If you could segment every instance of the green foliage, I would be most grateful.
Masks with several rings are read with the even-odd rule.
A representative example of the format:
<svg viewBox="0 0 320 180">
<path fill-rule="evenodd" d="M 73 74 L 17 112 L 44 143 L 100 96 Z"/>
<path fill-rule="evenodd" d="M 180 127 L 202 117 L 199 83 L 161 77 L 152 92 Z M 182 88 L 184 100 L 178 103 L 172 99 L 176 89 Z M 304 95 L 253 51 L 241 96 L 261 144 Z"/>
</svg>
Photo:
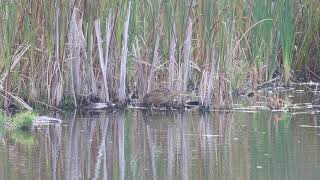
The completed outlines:
<svg viewBox="0 0 320 180">
<path fill-rule="evenodd" d="M 11 123 L 13 124 L 16 129 L 21 129 L 19 130 L 27 131 L 31 130 L 32 124 L 34 119 L 37 115 L 37 114 L 31 111 L 25 111 L 27 112 L 22 112 L 18 113 L 11 119 Z"/>
<path fill-rule="evenodd" d="M 257 68 L 259 68 L 264 65 L 269 65 L 272 63 L 269 63 L 271 50 L 271 35 L 273 28 L 273 22 L 271 21 L 266 21 L 264 22 L 259 24 L 254 30 L 252 34 L 253 42 L 252 49 L 253 57 L 254 64 L 255 64 Z M 272 7 L 272 2 L 271 4 L 269 0 L 256 0 L 254 4 L 254 14 L 253 12 L 254 19 L 254 23 L 256 23 L 263 20 L 269 19 L 273 19 L 274 17 Z"/>
<path fill-rule="evenodd" d="M 9 132 L 12 132 L 12 137 L 15 141 L 16 142 L 23 144 L 31 145 L 35 143 L 35 141 L 31 133 L 30 132 L 34 118 L 38 115 L 35 113 L 30 111 L 17 113 L 14 117 L 10 118 L 4 113 L 5 112 L 0 111 L 0 138 L 4 136 L 7 131 L 8 133 L 8 126 L 9 128 Z M 13 129 L 11 128 L 9 127 L 13 127 Z"/>
<path fill-rule="evenodd" d="M 17 8 L 15 4 L 15 3 L 2 0 L 0 0 L 0 52 L 0 68 L 4 68 L 8 69 L 9 67 L 10 62 L 10 58 L 15 41 L 15 33 L 17 32 L 17 28 L 18 24 L 17 25 L 16 18 Z"/>
<path fill-rule="evenodd" d="M 288 82 L 290 78 L 290 74 L 292 59 L 293 55 L 292 54 L 292 49 L 294 45 L 295 31 L 295 21 L 293 9 L 294 1 L 290 0 L 282 0 L 278 2 L 279 19 L 280 39 L 282 50 L 283 65 L 284 71 L 283 75 L 284 75 L 285 82 L 288 83 Z"/>
</svg>

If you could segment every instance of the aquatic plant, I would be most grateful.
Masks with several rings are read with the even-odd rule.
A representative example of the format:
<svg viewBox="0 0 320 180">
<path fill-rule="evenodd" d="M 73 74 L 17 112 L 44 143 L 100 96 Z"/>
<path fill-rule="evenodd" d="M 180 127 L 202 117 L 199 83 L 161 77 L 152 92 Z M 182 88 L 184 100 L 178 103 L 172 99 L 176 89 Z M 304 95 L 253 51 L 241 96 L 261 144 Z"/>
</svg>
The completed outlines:
<svg viewBox="0 0 320 180">
<path fill-rule="evenodd" d="M 27 112 L 21 112 L 17 113 L 14 117 L 11 118 L 10 122 L 15 128 L 20 130 L 27 131 L 31 130 L 33 121 L 34 119 L 37 115 L 35 112 L 29 111 L 25 111 Z"/>
</svg>

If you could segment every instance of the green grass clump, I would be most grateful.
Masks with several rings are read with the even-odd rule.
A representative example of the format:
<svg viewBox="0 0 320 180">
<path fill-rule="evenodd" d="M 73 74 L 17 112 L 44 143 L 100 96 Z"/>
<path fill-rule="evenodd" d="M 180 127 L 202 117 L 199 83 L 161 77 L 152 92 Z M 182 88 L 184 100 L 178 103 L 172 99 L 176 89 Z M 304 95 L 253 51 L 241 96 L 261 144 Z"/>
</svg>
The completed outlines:
<svg viewBox="0 0 320 180">
<path fill-rule="evenodd" d="M 283 65 L 284 74 L 283 72 L 285 84 L 286 83 L 287 85 L 289 83 L 292 60 L 293 56 L 292 51 L 294 45 L 295 37 L 295 22 L 294 7 L 294 3 L 293 1 L 285 0 L 281 0 L 279 4 L 279 16 L 280 22 L 279 20 L 280 41 L 282 49 Z"/>
<path fill-rule="evenodd" d="M 37 114 L 31 111 L 27 111 L 25 112 L 17 113 L 11 120 L 12 124 L 14 125 L 16 129 L 19 129 L 25 131 L 29 131 L 31 129 L 33 121 L 37 115 Z"/>
</svg>

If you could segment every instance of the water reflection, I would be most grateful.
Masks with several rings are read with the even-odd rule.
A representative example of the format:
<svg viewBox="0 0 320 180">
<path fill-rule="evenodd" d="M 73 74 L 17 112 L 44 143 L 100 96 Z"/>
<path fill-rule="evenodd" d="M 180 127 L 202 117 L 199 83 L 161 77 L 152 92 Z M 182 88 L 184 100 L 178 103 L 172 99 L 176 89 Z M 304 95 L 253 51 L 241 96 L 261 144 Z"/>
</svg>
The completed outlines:
<svg viewBox="0 0 320 180">
<path fill-rule="evenodd" d="M 320 130 L 317 126 L 319 122 L 319 115 L 313 114 L 293 114 L 264 112 L 254 113 L 221 113 L 201 114 L 197 112 L 174 113 L 162 112 L 146 112 L 130 110 L 126 112 L 109 113 L 80 114 L 75 112 L 72 116 L 58 117 L 64 119 L 62 126 L 44 126 L 34 129 L 32 134 L 20 134 L 16 132 L 2 133 L 0 141 L 0 179 L 93 179 L 180 179 L 184 180 L 193 179 L 217 179 L 221 180 L 240 179 L 246 180 L 251 179 L 318 179 L 320 175 Z"/>
</svg>

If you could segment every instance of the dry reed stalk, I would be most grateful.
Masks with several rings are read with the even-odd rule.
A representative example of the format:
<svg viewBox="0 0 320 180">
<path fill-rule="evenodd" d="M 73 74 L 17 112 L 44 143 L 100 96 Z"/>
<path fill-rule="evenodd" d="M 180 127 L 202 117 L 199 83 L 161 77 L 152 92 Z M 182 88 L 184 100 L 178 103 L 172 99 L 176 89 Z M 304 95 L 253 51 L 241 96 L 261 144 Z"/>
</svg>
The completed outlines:
<svg viewBox="0 0 320 180">
<path fill-rule="evenodd" d="M 61 0 L 57 0 L 56 2 L 55 21 L 55 41 L 54 56 L 53 63 L 52 76 L 50 79 L 49 85 L 50 87 L 48 92 L 49 96 L 48 98 L 49 102 L 49 104 L 54 106 L 58 106 L 62 100 L 63 96 L 63 81 L 59 59 L 60 49 L 60 8 Z"/>
<path fill-rule="evenodd" d="M 183 77 L 183 74 L 182 76 L 183 72 L 183 65 L 179 63 L 178 64 L 178 72 L 177 76 L 176 89 L 178 91 L 182 91 L 182 85 L 183 79 L 182 81 Z"/>
<path fill-rule="evenodd" d="M 160 28 L 159 26 L 158 31 L 156 34 L 156 38 L 154 50 L 153 56 L 153 60 L 149 76 L 148 81 L 148 85 L 147 92 L 150 92 L 153 88 L 154 90 L 155 84 L 155 77 L 157 73 L 157 67 L 159 67 L 160 60 L 159 59 L 159 44 L 160 40 L 161 26 Z M 159 18 L 158 21 L 159 23 Z"/>
<path fill-rule="evenodd" d="M 114 15 L 113 17 L 111 10 L 108 15 L 108 18 L 106 20 L 106 48 L 105 52 L 106 50 L 105 59 L 105 64 L 107 71 L 109 71 L 109 67 L 108 69 L 109 63 L 109 58 L 110 54 L 109 52 L 111 40 L 111 37 L 114 26 Z M 108 75 L 108 72 L 107 73 Z"/>
<path fill-rule="evenodd" d="M 116 16 L 113 14 L 111 10 L 110 10 L 108 14 L 108 18 L 106 20 L 106 27 L 105 32 L 106 30 L 106 35 L 105 40 L 106 38 L 105 47 L 105 62 L 106 76 L 108 83 L 108 89 L 109 91 L 112 86 L 113 88 L 112 83 L 112 57 L 111 52 L 112 44 L 111 46 L 112 40 L 112 33 L 114 32 L 115 24 L 115 20 Z M 109 94 L 109 98 L 112 98 L 112 95 Z"/>
<path fill-rule="evenodd" d="M 27 109 L 28 110 L 33 110 L 33 108 L 32 108 L 24 101 L 20 97 L 16 96 L 13 94 L 7 91 L 6 91 L 0 87 L 0 92 L 8 95 L 9 96 L 15 101 L 23 108 Z"/>
<path fill-rule="evenodd" d="M 212 101 L 213 90 L 214 86 L 214 77 L 216 74 L 217 59 L 216 55 L 216 51 L 213 47 L 212 49 L 211 54 L 211 65 L 209 79 L 208 78 L 209 83 L 208 85 L 207 92 L 205 100 L 205 106 L 208 107 L 210 106 L 210 102 Z"/>
<path fill-rule="evenodd" d="M 111 88 L 111 95 L 114 99 L 115 98 L 118 96 L 119 86 L 119 73 L 118 69 L 120 69 L 120 67 L 121 61 L 120 63 L 121 56 L 118 51 L 116 41 L 116 37 L 115 33 L 116 32 L 112 33 L 111 44 L 111 48 L 110 57 L 115 61 L 112 61 L 112 69 L 110 70 L 109 81 L 110 81 L 109 84 Z"/>
<path fill-rule="evenodd" d="M 71 89 L 74 99 L 74 105 L 77 106 L 77 98 L 75 98 L 79 95 L 80 91 L 81 85 L 80 59 L 81 59 L 80 54 L 82 47 L 83 49 L 83 44 L 81 40 L 82 38 L 82 32 L 80 23 L 77 22 L 77 12 L 76 8 L 74 8 L 70 19 L 70 22 L 68 34 L 68 46 L 69 52 L 67 56 L 71 59 L 70 66 L 71 72 L 71 85 L 72 85 Z"/>
<path fill-rule="evenodd" d="M 188 83 L 188 81 L 190 77 L 190 64 L 192 52 L 192 20 L 191 16 L 188 16 L 187 23 L 187 27 L 185 37 L 185 43 L 183 52 L 184 60 L 184 68 L 183 85 L 183 91 L 187 91 Z"/>
<path fill-rule="evenodd" d="M 93 60 L 93 37 L 92 35 L 88 38 L 90 38 L 89 50 L 88 55 L 88 61 L 87 64 L 89 65 L 85 67 L 88 67 L 88 82 L 90 83 L 86 84 L 89 86 L 89 91 L 90 91 L 95 95 L 97 95 L 96 80 L 94 73 Z"/>
<path fill-rule="evenodd" d="M 199 94 L 202 106 L 203 105 L 205 105 L 206 100 L 207 88 L 208 74 L 208 70 L 206 69 L 204 69 L 202 73 L 202 77 L 200 83 L 200 90 Z"/>
<path fill-rule="evenodd" d="M 99 57 L 100 67 L 102 72 L 104 89 L 103 99 L 105 103 L 109 102 L 109 94 L 107 80 L 107 75 L 106 62 L 103 53 L 102 45 L 102 41 L 100 27 L 100 20 L 98 19 L 99 20 L 95 20 L 94 24 L 96 33 L 98 47 Z"/>
<path fill-rule="evenodd" d="M 143 96 L 146 88 L 145 78 L 144 69 L 142 64 L 144 63 L 142 62 L 141 61 L 141 57 L 140 53 L 139 42 L 137 38 L 135 42 L 133 45 L 133 52 L 134 56 L 137 61 L 135 63 L 135 70 L 136 68 L 135 75 L 135 86 L 138 96 L 141 97 Z"/>
<path fill-rule="evenodd" d="M 224 107 L 225 103 L 224 98 L 224 92 L 226 92 L 225 89 L 225 82 L 224 75 L 225 74 L 221 73 L 218 78 L 217 92 L 217 96 L 215 96 L 216 103 L 215 104 L 216 108 L 220 109 Z"/>
<path fill-rule="evenodd" d="M 19 62 L 20 62 L 21 58 L 31 46 L 32 45 L 27 45 L 25 46 L 20 46 L 16 51 L 13 56 L 12 59 L 12 63 L 9 69 L 3 74 L 2 73 L 2 77 L 0 80 L 0 94 L 3 93 L 3 95 L 0 95 L 6 98 L 3 98 L 8 100 L 7 95 L 13 99 L 15 101 L 22 107 L 28 110 L 32 110 L 32 108 L 19 97 L 7 91 L 3 88 L 3 84 L 5 80 L 9 74 L 10 71 L 14 70 L 14 69 Z"/>
<path fill-rule="evenodd" d="M 93 76 L 91 76 L 91 69 L 93 72 L 93 68 L 90 63 L 90 58 L 92 57 L 88 57 L 87 46 L 86 48 L 87 44 L 84 34 L 84 33 L 82 29 L 83 21 L 83 15 L 82 15 L 77 24 L 78 26 L 78 30 L 79 40 L 78 40 L 81 52 L 80 56 L 80 60 L 82 60 L 82 63 L 81 62 L 80 66 L 82 65 L 82 71 L 80 71 L 81 83 L 80 89 L 81 93 L 90 94 L 93 92 L 95 95 L 96 93 L 97 92 L 92 90 L 95 88 L 91 88 L 95 85 L 95 77 Z M 84 80 L 88 80 L 87 82 L 83 82 Z"/>
<path fill-rule="evenodd" d="M 10 67 L 6 72 L 1 75 L 3 77 L 0 80 L 0 87 L 3 87 L 3 84 L 5 80 L 9 74 L 9 72 L 13 70 L 18 63 L 20 62 L 21 58 L 25 53 L 31 46 L 32 45 L 29 45 L 25 46 L 19 46 L 19 47 L 15 52 L 12 58 L 12 63 Z"/>
<path fill-rule="evenodd" d="M 176 74 L 175 71 L 175 52 L 177 39 L 176 38 L 176 30 L 175 23 L 173 23 L 173 25 L 172 29 L 170 42 L 169 57 L 169 67 L 168 69 L 169 73 L 168 80 L 168 89 L 173 90 L 174 84 L 174 79 Z"/>
<path fill-rule="evenodd" d="M 129 1 L 128 11 L 126 20 L 124 24 L 124 29 L 122 45 L 122 52 L 121 61 L 120 76 L 119 95 L 119 102 L 123 104 L 124 102 L 125 104 L 126 94 L 126 72 L 127 56 L 128 46 L 127 48 L 128 37 L 128 33 L 130 17 L 131 9 L 131 1 Z"/>
</svg>

